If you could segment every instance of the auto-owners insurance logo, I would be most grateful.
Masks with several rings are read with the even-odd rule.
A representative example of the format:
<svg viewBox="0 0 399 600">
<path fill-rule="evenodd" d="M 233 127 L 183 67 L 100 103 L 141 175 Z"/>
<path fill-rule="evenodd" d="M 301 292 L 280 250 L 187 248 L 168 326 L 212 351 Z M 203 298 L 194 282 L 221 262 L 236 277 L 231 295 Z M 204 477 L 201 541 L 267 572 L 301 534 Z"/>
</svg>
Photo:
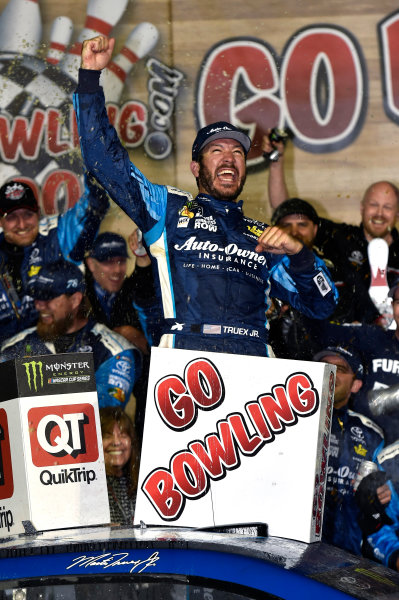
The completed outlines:
<svg viewBox="0 0 399 600">
<path fill-rule="evenodd" d="M 28 415 L 29 430 L 32 459 L 33 464 L 38 467 L 45 467 L 95 462 L 99 456 L 94 408 L 91 404 L 80 404 L 34 407 L 29 410 Z M 84 474 L 75 473 L 77 477 L 85 479 Z"/>
</svg>

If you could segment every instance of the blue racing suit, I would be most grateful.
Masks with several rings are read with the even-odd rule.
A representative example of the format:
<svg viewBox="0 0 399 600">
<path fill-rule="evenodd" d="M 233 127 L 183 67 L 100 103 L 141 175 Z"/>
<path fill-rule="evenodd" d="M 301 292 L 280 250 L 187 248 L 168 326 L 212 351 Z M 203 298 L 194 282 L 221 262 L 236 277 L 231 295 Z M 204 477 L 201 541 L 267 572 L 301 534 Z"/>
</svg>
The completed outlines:
<svg viewBox="0 0 399 600">
<path fill-rule="evenodd" d="M 35 327 L 19 333 L 4 342 L 1 348 L 1 361 L 28 355 L 34 356 L 67 352 L 92 352 L 94 363 L 97 391 L 100 408 L 110 405 L 116 405 L 124 408 L 129 400 L 133 387 L 141 372 L 141 352 L 122 336 L 110 330 L 104 325 L 89 320 L 85 326 L 75 333 L 58 337 L 55 343 L 41 340 Z M 63 343 L 62 349 L 56 344 Z M 65 348 L 65 341 L 69 342 Z"/>
<path fill-rule="evenodd" d="M 357 522 L 358 508 L 354 498 L 353 483 L 362 460 L 372 460 L 381 449 L 383 445 L 383 434 L 381 429 L 369 419 L 358 413 L 352 411 L 345 407 L 333 410 L 330 440 L 329 454 L 323 524 L 323 541 L 345 549 L 356 554 L 361 554 L 362 532 Z"/>
<path fill-rule="evenodd" d="M 266 314 L 269 304 L 269 296 L 281 298 L 312 318 L 324 319 L 331 314 L 336 304 L 337 292 L 324 263 L 305 247 L 297 255 L 286 257 L 269 253 L 255 253 L 256 242 L 267 225 L 243 216 L 242 203 L 220 200 L 206 194 L 199 194 L 195 199 L 188 193 L 172 187 L 152 184 L 131 162 L 107 116 L 102 89 L 99 85 L 99 72 L 81 69 L 79 85 L 74 97 L 83 157 L 86 166 L 113 199 L 140 228 L 151 256 L 158 296 L 161 301 L 165 321 L 160 346 L 266 356 L 270 355 Z"/>
<path fill-rule="evenodd" d="M 314 322 L 307 320 L 308 329 L 318 341 L 320 350 L 328 346 L 333 346 L 348 343 L 355 347 L 361 356 L 365 371 L 363 378 L 363 385 L 354 397 L 352 406 L 356 411 L 369 417 L 383 429 L 385 441 L 387 445 L 395 442 L 399 436 L 399 410 L 374 416 L 369 407 L 368 391 L 383 389 L 399 384 L 399 339 L 396 335 L 398 331 L 385 330 L 378 326 L 365 324 L 350 326 L 338 325 L 326 322 L 320 323 L 318 327 Z"/>
<path fill-rule="evenodd" d="M 35 309 L 33 298 L 27 293 L 28 285 L 38 273 L 43 265 L 57 261 L 62 257 L 66 260 L 78 263 L 83 260 L 85 251 L 89 248 L 97 233 L 101 221 L 108 209 L 108 199 L 104 191 L 86 181 L 86 189 L 79 201 L 63 215 L 46 216 L 39 220 L 39 231 L 34 243 L 26 247 L 9 247 L 5 241 L 3 232 L 0 236 L 0 342 L 36 323 L 38 315 Z M 9 263 L 12 259 L 15 252 L 19 253 L 20 266 L 19 273 L 21 289 L 17 292 L 16 287 L 8 267 Z"/>
<path fill-rule="evenodd" d="M 365 533 L 363 544 L 363 554 L 391 568 L 396 569 L 396 562 L 399 557 L 399 502 L 398 489 L 399 477 L 399 441 L 383 449 L 377 456 L 376 460 L 381 470 L 386 472 L 388 479 L 387 483 L 391 491 L 391 499 L 389 503 L 381 513 L 380 518 L 376 520 L 370 530 Z M 377 515 L 373 515 L 375 520 Z"/>
</svg>

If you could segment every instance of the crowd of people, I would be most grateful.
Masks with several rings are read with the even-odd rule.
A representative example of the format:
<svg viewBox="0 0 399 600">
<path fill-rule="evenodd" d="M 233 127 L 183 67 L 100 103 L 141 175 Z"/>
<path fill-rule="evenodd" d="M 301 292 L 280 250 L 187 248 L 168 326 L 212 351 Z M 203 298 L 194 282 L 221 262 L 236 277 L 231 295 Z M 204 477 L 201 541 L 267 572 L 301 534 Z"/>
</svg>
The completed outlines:
<svg viewBox="0 0 399 600">
<path fill-rule="evenodd" d="M 278 150 L 279 159 L 270 164 L 268 185 L 272 213 L 271 226 L 245 216 L 239 198 L 246 180 L 246 157 L 252 144 L 247 134 L 224 120 L 201 128 L 194 140 L 190 167 L 199 191 L 195 197 L 174 187 L 151 183 L 133 164 L 108 119 L 99 77 L 111 59 L 114 41 L 101 35 L 83 43 L 81 68 L 74 100 L 85 170 L 86 191 L 77 204 L 62 216 L 40 218 L 38 201 L 29 185 L 14 179 L 0 187 L 0 292 L 0 359 L 54 353 L 93 351 L 112 523 L 132 524 L 144 417 L 151 346 L 326 362 L 337 367 L 322 540 L 397 568 L 399 548 L 395 525 L 399 520 L 399 438 L 396 433 L 399 422 L 399 390 L 394 388 L 399 384 L 399 238 L 395 223 L 399 210 L 399 190 L 390 182 L 376 182 L 367 189 L 361 204 L 361 226 L 356 226 L 320 218 L 311 202 L 289 196 L 284 175 L 284 144 L 264 137 L 264 151 Z M 372 279 L 367 247 L 374 238 L 387 244 L 389 295 L 379 303 L 369 292 Z M 109 196 L 132 219 L 132 233 L 127 240 L 116 232 L 98 230 L 108 208 Z M 354 482 L 364 461 L 373 463 L 377 471 L 365 477 L 355 491 Z M 127 276 L 128 247 L 135 256 L 135 269 Z"/>
</svg>

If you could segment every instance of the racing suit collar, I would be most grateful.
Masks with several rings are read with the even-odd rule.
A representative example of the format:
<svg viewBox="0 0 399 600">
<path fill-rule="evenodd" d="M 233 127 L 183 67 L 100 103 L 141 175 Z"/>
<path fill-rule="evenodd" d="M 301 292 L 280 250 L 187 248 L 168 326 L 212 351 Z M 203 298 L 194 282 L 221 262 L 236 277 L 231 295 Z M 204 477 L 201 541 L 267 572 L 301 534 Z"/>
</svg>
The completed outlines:
<svg viewBox="0 0 399 600">
<path fill-rule="evenodd" d="M 200 193 L 195 199 L 196 201 L 201 202 L 212 202 L 212 208 L 214 208 L 216 212 L 222 212 L 224 213 L 232 211 L 238 211 L 242 213 L 242 207 L 244 201 L 240 200 L 236 202 L 230 201 L 219 200 L 208 194 Z"/>
</svg>

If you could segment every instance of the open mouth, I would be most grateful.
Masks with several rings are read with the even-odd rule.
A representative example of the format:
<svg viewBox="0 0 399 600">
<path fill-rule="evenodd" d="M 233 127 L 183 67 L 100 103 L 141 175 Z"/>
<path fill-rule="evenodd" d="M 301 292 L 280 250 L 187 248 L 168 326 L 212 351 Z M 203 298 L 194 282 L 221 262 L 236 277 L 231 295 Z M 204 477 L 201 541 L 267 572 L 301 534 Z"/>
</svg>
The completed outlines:
<svg viewBox="0 0 399 600">
<path fill-rule="evenodd" d="M 41 321 L 46 322 L 52 320 L 52 315 L 49 313 L 40 313 L 40 317 Z"/>
<path fill-rule="evenodd" d="M 223 168 L 219 170 L 218 169 L 217 175 L 218 179 L 224 182 L 231 182 L 236 180 L 237 174 L 235 169 L 229 168 Z"/>
<path fill-rule="evenodd" d="M 120 458 L 123 454 L 122 450 L 108 450 L 107 454 L 113 458 Z"/>
</svg>

